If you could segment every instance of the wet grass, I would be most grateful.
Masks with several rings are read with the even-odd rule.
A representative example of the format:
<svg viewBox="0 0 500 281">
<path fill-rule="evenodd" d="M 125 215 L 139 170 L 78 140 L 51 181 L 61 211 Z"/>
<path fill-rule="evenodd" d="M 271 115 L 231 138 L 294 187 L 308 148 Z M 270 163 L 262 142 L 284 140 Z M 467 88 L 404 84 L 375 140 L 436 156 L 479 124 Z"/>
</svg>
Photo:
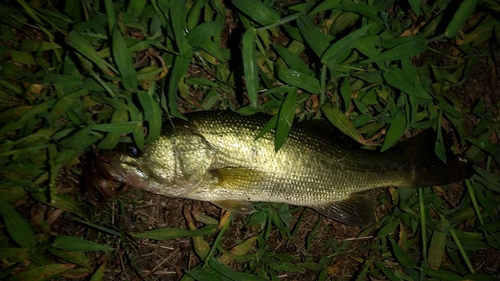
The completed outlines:
<svg viewBox="0 0 500 281">
<path fill-rule="evenodd" d="M 0 150 L 0 261 L 0 280 L 94 279 L 157 280 L 364 280 L 368 278 L 398 280 L 493 280 L 499 277 L 500 224 L 499 127 L 498 53 L 493 46 L 498 43 L 498 3 L 494 1 L 437 1 L 431 4 L 418 1 L 312 1 L 300 3 L 273 1 L 143 1 L 17 1 L 0 1 Z M 121 142 L 133 142 L 139 147 L 155 140 L 170 117 L 182 118 L 182 113 L 213 109 L 229 109 L 245 115 L 262 112 L 276 116 L 270 123 L 276 132 L 276 148 L 280 147 L 289 132 L 291 120 L 322 117 L 361 144 L 385 150 L 418 131 L 430 128 L 438 132 L 434 153 L 443 159 L 446 147 L 443 135 L 453 134 L 453 149 L 476 162 L 476 175 L 462 183 L 416 190 L 391 188 L 368 193 L 378 203 L 376 223 L 363 228 L 349 227 L 322 217 L 306 208 L 264 203 L 256 204 L 257 212 L 248 216 L 229 214 L 207 203 L 160 197 L 133 190 L 97 208 L 80 196 L 82 168 L 81 157 L 87 148 L 111 149 Z"/>
</svg>

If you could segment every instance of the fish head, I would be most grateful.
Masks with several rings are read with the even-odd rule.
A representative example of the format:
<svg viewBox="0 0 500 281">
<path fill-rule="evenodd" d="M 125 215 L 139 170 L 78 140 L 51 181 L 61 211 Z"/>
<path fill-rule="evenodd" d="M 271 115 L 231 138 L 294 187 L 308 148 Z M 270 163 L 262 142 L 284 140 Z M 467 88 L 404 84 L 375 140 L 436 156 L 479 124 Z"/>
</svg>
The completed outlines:
<svg viewBox="0 0 500 281">
<path fill-rule="evenodd" d="M 87 191 L 95 191 L 101 194 L 104 201 L 111 197 L 119 195 L 130 188 L 140 189 L 155 193 L 159 193 L 175 195 L 175 169 L 176 162 L 174 153 L 168 153 L 170 144 L 167 142 L 159 145 L 155 144 L 145 145 L 143 151 L 133 144 L 124 144 L 111 151 L 98 152 L 92 151 L 87 155 L 83 175 Z"/>
</svg>

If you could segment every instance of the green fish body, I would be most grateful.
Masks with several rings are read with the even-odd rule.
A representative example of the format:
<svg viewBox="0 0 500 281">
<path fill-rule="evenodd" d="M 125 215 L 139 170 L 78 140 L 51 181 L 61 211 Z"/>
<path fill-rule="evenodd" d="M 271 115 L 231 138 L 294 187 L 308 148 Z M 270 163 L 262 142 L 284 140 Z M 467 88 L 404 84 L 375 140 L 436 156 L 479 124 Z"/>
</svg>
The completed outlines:
<svg viewBox="0 0 500 281">
<path fill-rule="evenodd" d="M 255 211 L 249 202 L 276 202 L 310 207 L 331 218 L 350 225 L 365 225 L 373 220 L 373 203 L 357 192 L 383 186 L 418 187 L 452 183 L 471 176 L 473 171 L 469 162 L 457 156 L 449 156 L 446 164 L 437 159 L 432 150 L 433 143 L 422 145 L 423 141 L 430 143 L 424 133 L 386 152 L 363 149 L 355 142 L 322 120 L 305 121 L 294 125 L 281 149 L 275 153 L 274 133 L 268 133 L 255 141 L 255 138 L 269 119 L 265 114 L 247 117 L 228 111 L 191 113 L 186 115 L 189 121 L 175 120 L 173 124 L 166 127 L 158 140 L 144 147 L 141 153 L 134 145 L 105 155 L 107 171 L 114 179 L 127 185 L 161 195 L 207 201 L 234 212 L 249 213 Z"/>
</svg>

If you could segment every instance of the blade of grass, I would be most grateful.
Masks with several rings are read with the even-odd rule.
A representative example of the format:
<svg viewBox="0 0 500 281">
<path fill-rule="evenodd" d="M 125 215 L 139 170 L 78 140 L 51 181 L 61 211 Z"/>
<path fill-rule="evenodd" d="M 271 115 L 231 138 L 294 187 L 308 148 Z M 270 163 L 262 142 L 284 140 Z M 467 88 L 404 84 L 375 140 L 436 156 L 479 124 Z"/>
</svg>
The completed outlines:
<svg viewBox="0 0 500 281">
<path fill-rule="evenodd" d="M 132 92 L 136 92 L 139 83 L 137 77 L 134 65 L 131 58 L 131 53 L 128 51 L 126 43 L 119 29 L 117 27 L 113 29 L 112 42 L 112 51 L 114 60 L 121 75 L 121 79 L 125 90 Z"/>
<path fill-rule="evenodd" d="M 257 106 L 258 96 L 258 66 L 257 62 L 255 46 L 256 33 L 254 29 L 249 29 L 243 34 L 242 44 L 243 66 L 248 96 L 250 100 L 250 106 L 255 107 Z"/>
<path fill-rule="evenodd" d="M 52 246 L 58 249 L 62 249 L 63 250 L 80 252 L 81 251 L 108 251 L 113 250 L 115 248 L 104 245 L 99 244 L 91 241 L 76 237 L 60 235 L 56 237 Z"/>
<path fill-rule="evenodd" d="M 455 13 L 452 20 L 449 23 L 445 31 L 445 35 L 450 38 L 451 38 L 455 37 L 459 30 L 464 24 L 468 18 L 472 15 L 478 2 L 480 2 L 477 0 L 470 0 L 466 1 L 463 1 L 458 9 Z"/>
<path fill-rule="evenodd" d="M 285 141 L 289 133 L 294 122 L 294 118 L 295 114 L 297 99 L 297 88 L 288 93 L 280 108 L 278 121 L 276 129 L 275 144 L 275 151 L 277 152 L 281 148 Z"/>
<path fill-rule="evenodd" d="M 29 225 L 9 203 L 5 199 L 0 197 L 0 214 L 3 218 L 4 223 L 7 231 L 13 240 L 22 247 L 27 248 L 35 248 L 36 244 L 35 235 Z"/>
<path fill-rule="evenodd" d="M 339 55 L 352 48 L 354 43 L 362 36 L 364 35 L 371 26 L 372 25 L 366 25 L 361 28 L 345 36 L 333 44 L 325 51 L 321 57 L 321 62 L 325 64 L 329 63 L 335 60 Z M 336 62 L 339 63 L 341 62 Z"/>
<path fill-rule="evenodd" d="M 268 7 L 262 2 L 259 0 L 255 1 L 239 0 L 231 0 L 232 4 L 235 6 L 246 15 L 253 20 L 258 23 L 262 25 L 270 25 L 279 20 L 280 16 L 276 11 Z"/>
<path fill-rule="evenodd" d="M 65 40 L 67 44 L 73 48 L 78 52 L 88 59 L 96 64 L 100 69 L 104 71 L 107 75 L 114 76 L 114 73 L 110 69 L 107 64 L 97 53 L 93 47 L 88 40 L 81 35 L 74 31 L 73 31 L 68 34 Z"/>
</svg>

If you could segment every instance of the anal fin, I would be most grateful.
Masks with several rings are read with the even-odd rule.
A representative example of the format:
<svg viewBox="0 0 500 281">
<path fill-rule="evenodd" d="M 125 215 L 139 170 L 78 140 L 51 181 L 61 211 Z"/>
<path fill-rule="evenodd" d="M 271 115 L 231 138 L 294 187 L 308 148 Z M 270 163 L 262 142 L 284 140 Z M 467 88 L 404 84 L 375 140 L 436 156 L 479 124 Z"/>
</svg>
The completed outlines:
<svg viewBox="0 0 500 281">
<path fill-rule="evenodd" d="M 317 206 L 310 206 L 314 209 L 325 216 L 345 224 L 355 226 L 363 226 L 369 224 L 374 221 L 374 206 L 373 202 L 366 197 L 361 195 L 356 194 L 352 194 L 347 198 L 341 201 L 333 202 L 329 204 Z"/>
<path fill-rule="evenodd" d="M 215 205 L 221 208 L 235 213 L 248 214 L 255 212 L 254 208 L 250 203 L 246 201 L 226 200 L 223 200 L 219 201 L 211 202 Z"/>
</svg>

